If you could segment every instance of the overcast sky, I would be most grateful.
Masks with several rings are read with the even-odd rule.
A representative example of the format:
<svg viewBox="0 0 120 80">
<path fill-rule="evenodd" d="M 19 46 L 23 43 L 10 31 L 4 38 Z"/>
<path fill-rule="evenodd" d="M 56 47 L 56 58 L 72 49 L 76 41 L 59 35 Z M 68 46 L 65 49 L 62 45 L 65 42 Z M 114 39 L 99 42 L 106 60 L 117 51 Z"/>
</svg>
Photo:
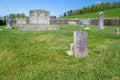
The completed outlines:
<svg viewBox="0 0 120 80">
<path fill-rule="evenodd" d="M 72 9 L 78 9 L 84 7 L 89 6 L 93 4 L 95 4 L 101 2 L 109 2 L 107 1 L 112 2 L 120 2 L 120 0 L 0 0 L 0 16 L 4 16 L 9 14 L 12 13 L 16 13 L 14 14 L 19 13 L 25 13 L 28 17 L 29 13 L 29 10 L 33 10 L 38 9 L 47 10 L 51 12 L 49 13 L 53 16 L 57 16 L 61 15 L 65 12 Z"/>
</svg>

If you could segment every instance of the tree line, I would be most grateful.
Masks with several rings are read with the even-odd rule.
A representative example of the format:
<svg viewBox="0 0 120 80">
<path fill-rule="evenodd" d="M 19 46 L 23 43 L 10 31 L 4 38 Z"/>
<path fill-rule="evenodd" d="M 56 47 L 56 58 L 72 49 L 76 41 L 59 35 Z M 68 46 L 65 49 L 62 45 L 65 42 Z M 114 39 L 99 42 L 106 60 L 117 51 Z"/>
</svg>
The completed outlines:
<svg viewBox="0 0 120 80">
<path fill-rule="evenodd" d="M 6 21 L 7 19 L 11 19 L 12 21 L 12 19 L 21 18 L 26 18 L 27 16 L 23 13 L 13 14 L 15 13 L 11 13 L 5 16 L 0 16 L 0 27 L 2 25 L 6 25 Z"/>
<path fill-rule="evenodd" d="M 26 18 L 26 15 L 23 13 L 13 14 L 15 13 L 11 13 L 8 15 L 4 16 L 0 16 L 0 19 L 11 19 L 22 18 Z"/>
<path fill-rule="evenodd" d="M 70 10 L 64 13 L 63 16 L 70 16 L 83 14 L 87 14 L 88 13 L 101 11 L 110 9 L 119 8 L 120 8 L 120 2 L 111 2 L 113 3 L 109 2 L 100 2 L 102 3 L 92 5 L 87 7 L 83 7 L 82 9 Z"/>
</svg>

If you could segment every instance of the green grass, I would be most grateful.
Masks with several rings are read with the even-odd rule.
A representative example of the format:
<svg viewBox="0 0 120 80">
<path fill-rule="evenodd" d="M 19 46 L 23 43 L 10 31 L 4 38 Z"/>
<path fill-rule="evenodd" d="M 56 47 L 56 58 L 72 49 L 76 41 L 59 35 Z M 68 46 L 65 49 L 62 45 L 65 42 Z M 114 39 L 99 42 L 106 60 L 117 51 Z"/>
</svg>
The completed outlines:
<svg viewBox="0 0 120 80">
<path fill-rule="evenodd" d="M 89 52 L 87 57 L 85 58 L 79 59 L 75 59 L 74 56 L 68 56 L 65 52 L 69 50 L 69 47 L 70 43 L 73 43 L 73 32 L 77 30 L 84 30 L 84 28 L 84 27 L 69 25 L 59 25 L 61 26 L 59 31 L 20 31 L 16 29 L 4 29 L 0 31 L 0 80 L 119 80 L 120 78 L 120 35 L 115 35 L 114 30 L 115 32 L 115 27 L 106 27 L 105 29 L 101 30 L 96 29 L 93 25 L 90 30 L 85 30 L 88 34 L 88 48 Z"/>
<path fill-rule="evenodd" d="M 75 19 L 78 18 L 76 19 L 85 18 L 98 18 L 98 16 L 99 12 L 94 12 L 92 13 L 84 14 L 72 16 L 60 17 L 62 18 L 71 19 Z M 113 18 L 118 16 L 120 19 L 120 8 L 118 8 L 116 9 L 104 10 L 103 13 L 104 11 L 105 18 Z"/>
</svg>

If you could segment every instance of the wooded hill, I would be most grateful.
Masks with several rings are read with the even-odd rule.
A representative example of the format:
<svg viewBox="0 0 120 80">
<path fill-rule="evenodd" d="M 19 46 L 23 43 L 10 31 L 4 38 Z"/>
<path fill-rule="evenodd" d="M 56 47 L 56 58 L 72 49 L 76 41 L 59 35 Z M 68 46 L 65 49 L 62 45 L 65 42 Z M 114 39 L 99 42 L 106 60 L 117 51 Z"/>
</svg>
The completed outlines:
<svg viewBox="0 0 120 80">
<path fill-rule="evenodd" d="M 77 15 L 69 16 L 65 16 L 59 17 L 63 19 L 65 18 L 66 19 L 74 19 L 78 18 L 76 19 L 85 18 L 98 18 L 98 15 L 100 11 L 96 12 L 94 12 L 90 13 Z M 107 18 L 114 18 L 119 17 L 120 19 L 120 8 L 118 8 L 114 9 L 106 10 L 102 11 L 104 12 L 104 17 Z"/>
<path fill-rule="evenodd" d="M 99 4 L 97 4 L 86 7 L 81 8 L 83 9 L 70 10 L 66 12 L 64 12 L 63 16 L 59 16 L 61 17 L 72 16 L 81 15 L 85 14 L 83 15 L 87 14 L 97 12 L 108 10 L 117 9 L 115 8 L 120 8 L 120 2 L 111 2 L 113 3 L 107 2 L 102 2 Z M 115 13 L 115 12 L 114 11 L 114 13 Z"/>
</svg>

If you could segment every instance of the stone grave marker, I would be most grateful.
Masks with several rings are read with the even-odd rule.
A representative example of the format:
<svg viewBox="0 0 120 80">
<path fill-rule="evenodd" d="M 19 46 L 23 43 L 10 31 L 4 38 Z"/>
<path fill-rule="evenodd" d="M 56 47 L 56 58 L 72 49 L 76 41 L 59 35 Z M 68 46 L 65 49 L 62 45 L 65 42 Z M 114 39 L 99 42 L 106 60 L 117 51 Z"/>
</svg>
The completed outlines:
<svg viewBox="0 0 120 80">
<path fill-rule="evenodd" d="M 30 24 L 34 24 L 43 25 L 49 25 L 50 23 L 50 12 L 45 10 L 30 10 L 29 14 L 30 18 Z"/>
<path fill-rule="evenodd" d="M 7 20 L 6 23 L 6 28 L 12 28 L 12 20 Z"/>
<path fill-rule="evenodd" d="M 118 16 L 116 19 L 116 29 L 115 30 L 116 34 L 119 34 L 118 22 Z"/>
<path fill-rule="evenodd" d="M 67 23 L 70 25 L 77 25 L 77 22 L 75 21 L 68 21 Z"/>
<path fill-rule="evenodd" d="M 74 50 L 75 58 L 79 58 L 86 57 L 88 54 L 87 45 L 88 47 L 87 34 L 85 31 L 75 31 L 74 34 Z"/>
<path fill-rule="evenodd" d="M 81 19 L 79 23 L 79 25 L 86 26 L 92 25 L 91 24 L 91 20 L 89 19 Z"/>
<path fill-rule="evenodd" d="M 119 28 L 116 28 L 115 30 L 116 34 L 119 34 Z"/>
<path fill-rule="evenodd" d="M 30 10 L 29 13 L 29 18 L 28 19 L 24 19 L 26 18 L 17 21 L 18 26 L 19 24 L 19 29 L 22 30 L 59 30 L 59 26 L 55 25 L 50 25 L 50 12 L 45 10 Z"/>
<path fill-rule="evenodd" d="M 102 29 L 104 29 L 104 14 L 105 13 L 101 12 L 100 11 L 98 19 L 98 23 L 97 28 Z"/>
</svg>

